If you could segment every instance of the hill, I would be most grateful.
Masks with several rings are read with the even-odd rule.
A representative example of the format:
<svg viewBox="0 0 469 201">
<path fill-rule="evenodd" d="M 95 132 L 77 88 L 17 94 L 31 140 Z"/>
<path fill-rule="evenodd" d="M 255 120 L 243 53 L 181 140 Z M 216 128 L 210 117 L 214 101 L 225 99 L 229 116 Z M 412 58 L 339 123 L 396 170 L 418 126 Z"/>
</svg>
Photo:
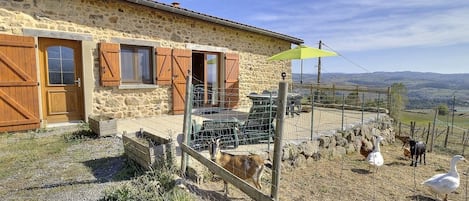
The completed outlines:
<svg viewBox="0 0 469 201">
<path fill-rule="evenodd" d="M 325 73 L 321 74 L 321 83 L 329 84 L 334 83 L 340 85 L 355 85 L 371 87 L 389 87 L 394 83 L 403 83 L 406 87 L 408 91 L 409 103 L 407 106 L 408 109 L 430 108 L 442 103 L 451 103 L 453 95 L 456 97 L 456 107 L 469 106 L 469 74 L 448 74 L 428 73 L 404 71 L 405 72 L 385 72 L 363 73 L 352 74 L 338 73 Z M 303 74 L 303 83 L 316 83 L 317 79 L 317 74 Z M 293 80 L 298 83 L 300 79 L 300 74 L 293 74 Z"/>
</svg>

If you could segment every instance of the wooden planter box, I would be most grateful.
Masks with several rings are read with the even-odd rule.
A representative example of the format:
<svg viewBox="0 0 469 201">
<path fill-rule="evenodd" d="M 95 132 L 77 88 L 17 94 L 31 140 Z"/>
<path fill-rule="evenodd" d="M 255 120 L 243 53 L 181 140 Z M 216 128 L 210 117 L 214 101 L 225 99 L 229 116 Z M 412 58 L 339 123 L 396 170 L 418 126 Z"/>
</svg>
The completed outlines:
<svg viewBox="0 0 469 201">
<path fill-rule="evenodd" d="M 174 144 L 171 139 L 166 139 L 145 131 L 141 130 L 133 133 L 127 133 L 125 130 L 122 137 L 123 141 L 124 149 L 125 153 L 128 157 L 136 162 L 146 169 L 149 169 L 158 163 L 165 163 L 165 165 L 174 165 L 175 154 L 176 150 Z"/>
<path fill-rule="evenodd" d="M 90 128 L 94 133 L 98 134 L 99 137 L 112 136 L 116 135 L 117 131 L 117 126 L 116 119 L 104 116 L 90 116 L 88 119 Z"/>
</svg>

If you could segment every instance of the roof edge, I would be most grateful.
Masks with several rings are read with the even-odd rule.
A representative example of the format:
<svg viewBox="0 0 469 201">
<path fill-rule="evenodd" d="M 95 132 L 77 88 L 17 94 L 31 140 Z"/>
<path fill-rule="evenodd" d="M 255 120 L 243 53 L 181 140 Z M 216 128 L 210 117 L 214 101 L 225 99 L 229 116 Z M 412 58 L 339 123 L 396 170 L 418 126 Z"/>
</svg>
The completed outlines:
<svg viewBox="0 0 469 201">
<path fill-rule="evenodd" d="M 305 43 L 303 39 L 298 38 L 275 32 L 260 28 L 228 20 L 220 18 L 205 14 L 200 13 L 190 10 L 178 7 L 176 7 L 162 3 L 145 0 L 125 0 L 125 1 L 161 10 L 181 15 L 194 18 L 205 21 L 227 26 L 256 33 L 273 37 L 288 41 L 294 44 L 300 44 Z"/>
</svg>

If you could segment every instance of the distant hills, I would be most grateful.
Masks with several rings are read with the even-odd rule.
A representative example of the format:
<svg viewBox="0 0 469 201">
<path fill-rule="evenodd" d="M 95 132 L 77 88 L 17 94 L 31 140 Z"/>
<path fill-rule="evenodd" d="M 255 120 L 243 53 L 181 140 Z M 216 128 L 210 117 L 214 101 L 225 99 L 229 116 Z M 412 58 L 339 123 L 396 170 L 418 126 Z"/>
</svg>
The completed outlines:
<svg viewBox="0 0 469 201">
<path fill-rule="evenodd" d="M 414 109 L 431 108 L 442 103 L 451 103 L 453 99 L 453 94 L 456 98 L 456 106 L 469 106 L 469 73 L 465 74 L 448 74 L 428 73 L 406 71 L 402 72 L 385 72 L 363 73 L 354 74 L 336 73 L 325 73 L 321 74 L 321 83 L 328 84 L 334 83 L 338 85 L 356 85 L 370 87 L 389 87 L 394 83 L 403 83 L 406 87 L 408 91 L 409 104 L 407 106 L 408 109 Z M 317 74 L 303 74 L 303 83 L 317 83 Z M 293 74 L 293 79 L 296 83 L 300 81 L 300 74 Z"/>
</svg>

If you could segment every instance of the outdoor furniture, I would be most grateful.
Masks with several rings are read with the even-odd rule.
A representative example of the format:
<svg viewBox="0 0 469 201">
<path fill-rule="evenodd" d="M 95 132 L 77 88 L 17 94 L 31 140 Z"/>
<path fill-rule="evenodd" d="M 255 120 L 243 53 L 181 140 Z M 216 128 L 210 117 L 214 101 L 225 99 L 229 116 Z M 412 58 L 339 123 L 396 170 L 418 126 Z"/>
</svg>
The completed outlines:
<svg viewBox="0 0 469 201">
<path fill-rule="evenodd" d="M 239 120 L 235 118 L 227 119 L 208 119 L 203 121 L 201 126 L 196 124 L 194 120 L 192 123 L 191 144 L 192 148 L 206 148 L 212 139 L 220 139 L 223 146 L 232 146 L 236 149 L 241 144 L 248 144 L 263 143 L 273 140 L 275 132 L 274 119 L 276 118 L 277 110 L 277 99 L 278 95 L 274 92 L 263 91 L 263 94 L 250 93 L 247 97 L 252 100 L 252 104 L 246 120 Z M 301 95 L 289 92 L 287 100 L 287 115 L 299 114 L 301 107 Z"/>
<path fill-rule="evenodd" d="M 276 91 L 268 91 L 266 90 L 261 93 L 263 94 L 252 93 L 247 96 L 252 100 L 254 106 L 255 105 L 263 105 L 271 103 L 269 104 L 277 105 L 277 99 L 278 95 Z M 295 93 L 288 93 L 287 96 L 287 106 L 286 115 L 291 115 L 293 118 L 294 114 L 300 115 L 301 109 L 301 99 L 303 98 L 301 94 Z"/>
<path fill-rule="evenodd" d="M 248 144 L 264 142 L 268 140 L 274 136 L 275 132 L 275 128 L 273 122 L 276 116 L 277 108 L 275 105 L 269 104 L 262 104 L 258 105 L 254 104 L 251 108 L 246 121 L 240 123 L 240 132 L 242 135 L 242 142 Z"/>
<path fill-rule="evenodd" d="M 191 143 L 190 143 L 193 148 L 203 148 L 207 147 L 209 142 L 213 139 L 220 139 L 220 141 L 224 147 L 232 145 L 236 149 L 239 145 L 239 139 L 238 135 L 239 131 L 239 121 L 236 119 L 222 119 L 220 120 L 211 119 L 207 120 L 204 120 L 199 131 L 196 125 L 194 120 L 192 125 L 193 130 L 191 138 Z"/>
</svg>

